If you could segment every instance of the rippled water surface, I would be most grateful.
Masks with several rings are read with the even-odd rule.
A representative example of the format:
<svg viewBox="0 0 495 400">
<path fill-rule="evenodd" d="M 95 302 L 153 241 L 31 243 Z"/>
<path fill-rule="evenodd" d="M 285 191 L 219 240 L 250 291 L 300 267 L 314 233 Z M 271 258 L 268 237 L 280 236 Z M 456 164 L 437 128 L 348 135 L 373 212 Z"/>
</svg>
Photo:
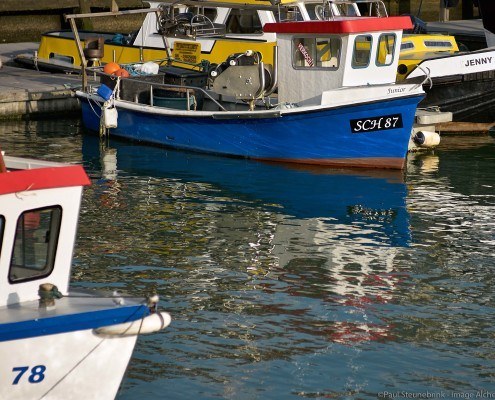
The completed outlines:
<svg viewBox="0 0 495 400">
<path fill-rule="evenodd" d="M 443 137 L 441 147 L 433 152 L 409 156 L 407 172 L 307 169 L 171 151 L 111 140 L 108 147 L 100 147 L 98 138 L 84 134 L 78 120 L 0 122 L 1 148 L 12 155 L 83 163 L 93 183 L 85 189 L 73 270 L 73 286 L 123 291 L 137 296 L 158 292 L 161 307 L 171 312 L 174 322 L 163 332 L 140 337 L 117 399 L 346 399 L 405 398 L 495 398 L 494 256 L 495 252 L 495 141 L 491 136 Z"/>
</svg>

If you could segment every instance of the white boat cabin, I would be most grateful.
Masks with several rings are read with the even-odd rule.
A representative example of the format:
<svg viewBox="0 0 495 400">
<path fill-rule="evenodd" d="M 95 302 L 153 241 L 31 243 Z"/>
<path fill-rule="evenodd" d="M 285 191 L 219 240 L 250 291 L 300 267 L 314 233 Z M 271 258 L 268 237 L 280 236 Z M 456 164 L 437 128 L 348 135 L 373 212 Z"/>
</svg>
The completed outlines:
<svg viewBox="0 0 495 400">
<path fill-rule="evenodd" d="M 175 42 L 185 39 L 200 39 L 202 52 L 210 52 L 219 37 L 226 37 L 231 39 L 250 40 L 272 42 L 276 39 L 274 35 L 263 30 L 264 25 L 268 23 L 279 22 L 321 20 L 329 20 L 347 16 L 353 17 L 366 16 L 387 17 L 387 10 L 382 0 L 281 0 L 277 6 L 273 6 L 267 1 L 248 0 L 242 3 L 223 1 L 206 3 L 192 0 L 173 2 L 149 1 L 150 9 L 161 9 L 159 20 L 156 13 L 148 13 L 133 42 L 134 46 L 163 48 L 163 36 L 167 36 L 168 46 L 173 50 Z"/>
<path fill-rule="evenodd" d="M 67 294 L 82 191 L 83 185 L 89 185 L 89 179 L 81 166 L 71 165 L 10 157 L 5 157 L 7 172 L 0 172 L 0 306 L 11 306 L 21 302 L 39 299 L 38 291 L 40 284 L 48 282 L 56 286 L 62 294 Z"/>
<path fill-rule="evenodd" d="M 277 64 L 285 67 L 279 73 L 278 88 L 279 102 L 299 102 L 303 99 L 311 99 L 327 91 L 340 88 L 376 85 L 387 85 L 395 83 L 403 29 L 410 29 L 411 21 L 409 17 L 372 18 L 360 17 L 355 19 L 345 18 L 338 20 L 276 23 L 264 25 L 265 31 L 277 34 L 278 56 Z"/>
<path fill-rule="evenodd" d="M 162 39 L 166 37 L 168 46 L 173 50 L 176 42 L 181 42 L 185 40 L 201 40 L 201 52 L 211 52 L 218 38 L 223 37 L 234 39 L 253 40 L 264 42 L 275 42 L 275 35 L 263 32 L 263 26 L 267 23 L 276 22 L 273 6 L 252 5 L 238 6 L 226 2 L 223 8 L 221 2 L 206 6 L 204 2 L 190 1 L 181 2 L 168 3 L 149 1 L 150 8 L 161 10 L 159 22 L 156 13 L 148 13 L 132 44 L 136 46 L 162 48 L 164 44 Z"/>
</svg>

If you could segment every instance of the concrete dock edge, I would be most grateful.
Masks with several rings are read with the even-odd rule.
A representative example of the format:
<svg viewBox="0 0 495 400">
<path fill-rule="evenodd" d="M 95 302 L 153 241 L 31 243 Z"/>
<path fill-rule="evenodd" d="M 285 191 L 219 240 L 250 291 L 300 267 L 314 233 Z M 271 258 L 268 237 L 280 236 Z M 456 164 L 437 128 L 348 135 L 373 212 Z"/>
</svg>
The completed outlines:
<svg viewBox="0 0 495 400">
<path fill-rule="evenodd" d="M 79 112 L 80 108 L 79 102 L 75 97 L 75 90 L 82 84 L 79 75 L 54 74 L 17 67 L 13 60 L 15 56 L 24 53 L 34 52 L 37 47 L 37 43 L 12 43 L 8 44 L 0 44 L 0 119 L 25 119 Z"/>
</svg>

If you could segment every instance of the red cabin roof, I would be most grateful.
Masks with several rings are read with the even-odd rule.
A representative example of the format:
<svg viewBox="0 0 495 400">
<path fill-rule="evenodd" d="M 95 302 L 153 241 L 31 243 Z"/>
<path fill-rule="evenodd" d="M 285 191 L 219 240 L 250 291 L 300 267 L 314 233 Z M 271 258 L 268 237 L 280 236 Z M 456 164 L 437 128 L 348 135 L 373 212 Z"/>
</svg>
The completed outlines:
<svg viewBox="0 0 495 400">
<path fill-rule="evenodd" d="M 395 17 L 358 17 L 351 19 L 334 20 L 324 21 L 307 21 L 293 22 L 271 23 L 264 24 L 264 32 L 281 33 L 292 33 L 296 34 L 301 33 L 334 34 L 367 33 L 367 32 L 397 30 L 412 29 L 413 25 L 410 16 L 399 16 Z"/>
<path fill-rule="evenodd" d="M 33 169 L 19 170 L 8 172 L 0 173 L 0 194 L 7 194 L 33 190 L 47 189 L 63 187 L 78 186 L 83 186 L 90 185 L 90 181 L 82 166 L 74 165 L 75 166 L 52 167 Z"/>
</svg>

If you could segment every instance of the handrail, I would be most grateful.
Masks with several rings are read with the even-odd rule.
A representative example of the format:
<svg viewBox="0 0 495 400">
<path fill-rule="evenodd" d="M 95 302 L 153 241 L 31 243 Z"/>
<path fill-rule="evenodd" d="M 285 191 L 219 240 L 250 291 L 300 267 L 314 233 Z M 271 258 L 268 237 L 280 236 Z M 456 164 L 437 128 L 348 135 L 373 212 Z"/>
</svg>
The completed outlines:
<svg viewBox="0 0 495 400">
<path fill-rule="evenodd" d="M 151 91 L 155 89 L 166 89 L 179 92 L 187 92 L 191 90 L 200 92 L 204 95 L 216 105 L 218 106 L 221 111 L 227 111 L 224 107 L 205 90 L 203 88 L 199 87 L 184 85 L 176 85 L 163 83 L 151 82 L 144 80 L 139 79 L 139 76 L 137 77 L 130 78 L 137 82 L 145 84 L 149 86 Z M 87 69 L 101 76 L 108 75 L 101 71 L 102 67 L 88 67 Z M 120 79 L 119 84 L 120 85 L 122 81 L 129 78 L 123 78 L 125 79 Z"/>
<path fill-rule="evenodd" d="M 429 68 L 427 67 L 423 68 L 419 63 L 416 67 L 422 71 L 425 75 L 425 79 L 420 83 L 416 85 L 415 85 L 413 89 L 415 89 L 420 86 L 422 86 L 426 83 L 429 82 L 429 89 L 431 89 L 433 85 L 433 83 L 431 77 L 431 72 Z"/>
<path fill-rule="evenodd" d="M 70 19 L 90 18 L 97 17 L 102 17 L 122 15 L 133 14 L 138 14 L 155 12 L 160 10 L 157 8 L 147 8 L 143 9 L 135 9 L 118 11 L 114 12 L 110 11 L 106 12 L 91 13 L 79 14 L 63 14 L 66 21 Z"/>
<path fill-rule="evenodd" d="M 323 2 L 328 4 L 329 9 L 328 11 L 332 14 L 329 18 L 334 18 L 340 15 L 335 15 L 332 5 L 358 5 L 363 4 L 369 7 L 368 11 L 370 14 L 374 5 L 376 6 L 376 10 L 377 16 L 382 17 L 388 17 L 388 12 L 383 0 L 327 0 Z M 383 12 L 383 15 L 380 14 Z"/>
</svg>

